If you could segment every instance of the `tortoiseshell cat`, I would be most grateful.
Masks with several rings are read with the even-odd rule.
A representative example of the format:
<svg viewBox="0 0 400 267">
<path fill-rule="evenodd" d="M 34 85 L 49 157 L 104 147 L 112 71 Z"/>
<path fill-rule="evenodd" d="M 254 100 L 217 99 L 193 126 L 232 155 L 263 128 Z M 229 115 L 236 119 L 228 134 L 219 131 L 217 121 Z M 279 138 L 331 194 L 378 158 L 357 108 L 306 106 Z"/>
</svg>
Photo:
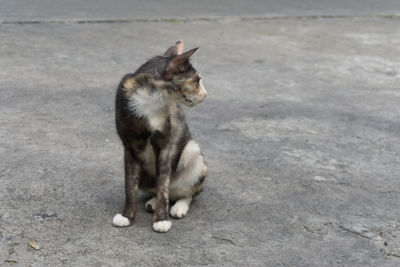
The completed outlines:
<svg viewBox="0 0 400 267">
<path fill-rule="evenodd" d="M 129 226 L 136 213 L 136 202 L 138 189 L 152 193 L 153 197 L 145 203 L 145 209 L 154 213 L 153 220 L 153 229 L 158 232 L 167 232 L 171 226 L 168 213 L 175 218 L 182 218 L 187 214 L 192 198 L 202 190 L 207 172 L 207 167 L 198 144 L 193 141 L 184 117 L 184 113 L 179 103 L 191 107 L 203 101 L 207 94 L 202 82 L 200 74 L 193 68 L 189 61 L 190 56 L 198 49 L 193 49 L 183 54 L 183 41 L 178 41 L 165 52 L 163 56 L 154 57 L 141 66 L 136 72 L 125 75 L 122 79 L 118 88 L 116 98 L 116 125 L 118 134 L 124 146 L 125 170 L 125 191 L 126 195 L 125 206 L 122 214 L 116 214 L 113 219 L 113 225 L 121 227 Z M 169 200 L 176 201 L 169 212 Z"/>
</svg>

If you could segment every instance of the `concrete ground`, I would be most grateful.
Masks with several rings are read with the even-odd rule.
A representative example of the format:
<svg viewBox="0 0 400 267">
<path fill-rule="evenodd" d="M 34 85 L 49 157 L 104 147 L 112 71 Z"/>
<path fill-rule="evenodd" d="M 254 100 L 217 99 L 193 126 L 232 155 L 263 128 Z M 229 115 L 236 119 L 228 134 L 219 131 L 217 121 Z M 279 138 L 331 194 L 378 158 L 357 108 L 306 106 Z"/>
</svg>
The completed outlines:
<svg viewBox="0 0 400 267">
<path fill-rule="evenodd" d="M 375 7 L 372 1 L 337 1 L 339 8 L 327 1 L 298 1 L 297 4 L 271 1 L 272 12 L 262 0 L 244 7 L 238 1 L 218 6 L 193 4 L 197 18 L 188 3 L 178 8 L 167 6 L 154 10 L 142 1 L 135 6 L 120 0 L 122 16 L 118 18 L 118 6 L 82 4 L 78 1 L 63 1 L 63 7 L 41 1 L 19 6 L 19 2 L 1 1 L 0 28 L 0 266 L 184 266 L 188 265 L 233 266 L 400 266 L 400 22 L 398 1 L 382 1 Z M 172 230 L 164 235 L 151 229 L 151 215 L 144 210 L 145 197 L 141 196 L 136 219 L 131 227 L 121 229 L 111 226 L 113 214 L 121 211 L 124 202 L 122 148 L 114 128 L 114 97 L 116 86 L 123 75 L 134 70 L 150 56 L 161 53 L 177 39 L 185 39 L 186 49 L 200 46 L 193 63 L 202 73 L 209 96 L 203 104 L 186 111 L 193 135 L 202 146 L 210 170 L 206 187 L 193 204 L 186 219 L 173 220 Z"/>
</svg>

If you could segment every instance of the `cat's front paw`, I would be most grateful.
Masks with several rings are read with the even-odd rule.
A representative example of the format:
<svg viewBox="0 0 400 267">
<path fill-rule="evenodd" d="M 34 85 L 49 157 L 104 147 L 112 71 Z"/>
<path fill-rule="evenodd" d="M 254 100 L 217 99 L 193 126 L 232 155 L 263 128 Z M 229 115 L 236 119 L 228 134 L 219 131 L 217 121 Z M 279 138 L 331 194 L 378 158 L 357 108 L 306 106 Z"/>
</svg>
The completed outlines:
<svg viewBox="0 0 400 267">
<path fill-rule="evenodd" d="M 167 220 L 162 220 L 164 221 L 158 221 L 153 223 L 153 230 L 157 232 L 161 232 L 163 233 L 169 231 L 171 227 L 171 221 Z"/>
<path fill-rule="evenodd" d="M 130 225 L 130 221 L 129 219 L 125 217 L 120 214 L 116 214 L 113 219 L 113 221 L 112 221 L 114 226 L 121 227 L 126 227 Z"/>
</svg>

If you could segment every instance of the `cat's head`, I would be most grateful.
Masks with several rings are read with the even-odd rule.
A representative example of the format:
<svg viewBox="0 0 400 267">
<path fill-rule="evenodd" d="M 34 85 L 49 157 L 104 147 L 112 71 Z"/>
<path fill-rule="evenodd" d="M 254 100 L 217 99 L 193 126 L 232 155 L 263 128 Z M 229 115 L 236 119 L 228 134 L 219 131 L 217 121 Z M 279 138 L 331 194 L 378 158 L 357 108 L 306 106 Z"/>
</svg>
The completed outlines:
<svg viewBox="0 0 400 267">
<path fill-rule="evenodd" d="M 162 79 L 173 84 L 175 89 L 174 98 L 178 102 L 188 106 L 193 106 L 203 101 L 207 95 L 207 93 L 204 87 L 200 73 L 196 71 L 190 62 L 190 58 L 198 48 L 195 48 L 187 52 L 183 53 L 183 41 L 178 41 L 166 51 L 163 56 L 169 58 L 169 62 L 166 66 Z"/>
</svg>

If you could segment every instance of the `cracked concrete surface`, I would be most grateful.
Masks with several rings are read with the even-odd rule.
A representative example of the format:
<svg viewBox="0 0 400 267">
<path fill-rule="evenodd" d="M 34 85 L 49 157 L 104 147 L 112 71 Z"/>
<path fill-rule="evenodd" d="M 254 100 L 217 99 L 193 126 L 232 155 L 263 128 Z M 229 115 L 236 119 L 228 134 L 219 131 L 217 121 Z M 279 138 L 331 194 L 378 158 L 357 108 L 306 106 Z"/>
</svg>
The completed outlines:
<svg viewBox="0 0 400 267">
<path fill-rule="evenodd" d="M 129 266 L 200 265 L 223 266 L 400 266 L 400 246 L 400 104 L 400 20 L 396 18 L 348 18 L 245 20 L 231 18 L 213 21 L 173 21 L 90 24 L 1 24 L 0 97 L 0 264 L 19 266 Z M 136 219 L 131 227 L 122 229 L 111 226 L 112 215 L 121 210 L 124 201 L 123 188 L 122 149 L 114 129 L 114 93 L 120 78 L 127 72 L 132 71 L 148 57 L 161 52 L 176 39 L 186 40 L 186 48 L 201 46 L 193 62 L 203 74 L 209 95 L 207 101 L 186 112 L 195 139 L 201 144 L 210 168 L 207 186 L 195 201 L 187 217 L 173 221 L 172 230 L 166 234 L 157 234 L 151 230 L 151 215 L 144 210 L 145 197 L 141 196 Z M 27 244 L 34 239 L 41 247 L 36 251 Z"/>
</svg>

